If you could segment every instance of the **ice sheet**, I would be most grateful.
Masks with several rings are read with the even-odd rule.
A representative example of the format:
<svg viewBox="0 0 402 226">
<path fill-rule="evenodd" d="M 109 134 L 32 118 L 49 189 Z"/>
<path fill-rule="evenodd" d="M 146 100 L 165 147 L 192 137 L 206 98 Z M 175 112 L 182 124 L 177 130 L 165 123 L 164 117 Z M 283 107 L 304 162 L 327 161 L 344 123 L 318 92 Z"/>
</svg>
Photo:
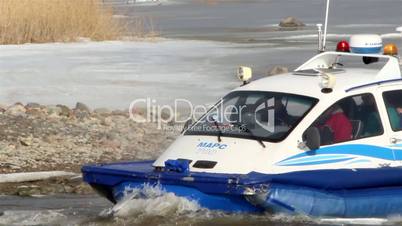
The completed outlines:
<svg viewBox="0 0 402 226">
<path fill-rule="evenodd" d="M 253 44 L 234 44 L 221 42 L 201 41 L 169 40 L 160 40 L 152 42 L 139 41 L 135 42 L 127 41 L 94 42 L 14 45 L 0 46 L 0 104 L 11 104 L 17 102 L 38 102 L 42 104 L 64 104 L 72 106 L 78 101 L 84 102 L 92 107 L 105 107 L 127 109 L 132 101 L 139 98 L 151 98 L 162 104 L 173 104 L 173 99 L 182 98 L 188 99 L 196 104 L 209 104 L 213 103 L 230 90 L 240 85 L 235 76 L 236 67 L 240 65 L 254 66 L 257 75 L 263 76 L 272 64 L 301 61 L 296 59 L 303 55 L 309 56 L 311 50 L 307 51 L 292 49 L 278 49 L 269 45 Z M 283 54 L 296 51 L 302 52 L 284 60 Z"/>
</svg>

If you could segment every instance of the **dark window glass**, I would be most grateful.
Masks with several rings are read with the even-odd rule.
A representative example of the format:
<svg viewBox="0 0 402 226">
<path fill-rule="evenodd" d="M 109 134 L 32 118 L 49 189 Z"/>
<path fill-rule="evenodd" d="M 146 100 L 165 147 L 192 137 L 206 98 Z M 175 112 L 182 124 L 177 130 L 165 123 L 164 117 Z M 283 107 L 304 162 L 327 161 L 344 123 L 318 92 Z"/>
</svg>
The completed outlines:
<svg viewBox="0 0 402 226">
<path fill-rule="evenodd" d="M 326 110 L 313 124 L 312 126 L 316 127 L 320 130 L 321 145 L 326 145 L 364 138 L 368 137 L 377 136 L 383 134 L 383 129 L 378 110 L 373 94 L 362 94 L 345 98 L 337 102 Z"/>
<path fill-rule="evenodd" d="M 185 135 L 203 135 L 236 137 L 276 142 L 283 140 L 299 123 L 302 119 L 312 108 L 319 100 L 309 97 L 291 94 L 273 92 L 253 91 L 237 91 L 231 93 L 226 96 L 185 132 Z"/>
<path fill-rule="evenodd" d="M 392 91 L 388 91 L 383 93 L 383 97 L 384 101 L 387 111 L 390 123 L 393 130 L 394 131 L 401 131 L 402 129 L 402 90 L 396 90 Z"/>
</svg>

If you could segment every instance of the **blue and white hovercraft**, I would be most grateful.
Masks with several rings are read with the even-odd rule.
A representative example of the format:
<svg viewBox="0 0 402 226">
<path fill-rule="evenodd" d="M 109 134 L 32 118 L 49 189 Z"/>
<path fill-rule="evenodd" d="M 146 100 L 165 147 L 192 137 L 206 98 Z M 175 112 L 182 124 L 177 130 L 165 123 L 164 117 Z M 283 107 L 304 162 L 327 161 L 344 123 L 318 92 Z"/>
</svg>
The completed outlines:
<svg viewBox="0 0 402 226">
<path fill-rule="evenodd" d="M 233 212 L 261 212 L 265 211 L 301 214 L 316 216 L 361 218 L 366 217 L 383 217 L 402 214 L 402 78 L 399 59 L 394 45 L 383 46 L 379 35 L 357 35 L 351 37 L 350 44 L 344 41 L 338 44 L 338 52 L 323 52 L 315 56 L 292 72 L 248 82 L 251 77 L 251 68 L 239 67 L 238 74 L 244 85 L 230 92 L 199 120 L 191 124 L 159 158 L 154 161 L 130 162 L 95 165 L 87 165 L 82 168 L 83 179 L 101 194 L 114 203 L 124 200 L 131 190 L 137 190 L 152 186 L 159 186 L 165 191 L 195 201 L 201 206 L 209 209 Z"/>
</svg>

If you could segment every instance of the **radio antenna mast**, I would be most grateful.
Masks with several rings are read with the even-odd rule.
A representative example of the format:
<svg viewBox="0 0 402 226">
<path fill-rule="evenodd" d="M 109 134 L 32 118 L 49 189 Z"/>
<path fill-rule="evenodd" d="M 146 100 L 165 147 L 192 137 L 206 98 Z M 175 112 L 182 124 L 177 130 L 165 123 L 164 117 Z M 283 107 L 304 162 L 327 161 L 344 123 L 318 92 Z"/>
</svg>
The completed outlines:
<svg viewBox="0 0 402 226">
<path fill-rule="evenodd" d="M 327 0 L 326 9 L 325 19 L 324 30 L 324 35 L 322 43 L 322 51 L 325 51 L 326 47 L 327 30 L 328 24 L 328 20 L 329 10 L 330 0 Z"/>
</svg>

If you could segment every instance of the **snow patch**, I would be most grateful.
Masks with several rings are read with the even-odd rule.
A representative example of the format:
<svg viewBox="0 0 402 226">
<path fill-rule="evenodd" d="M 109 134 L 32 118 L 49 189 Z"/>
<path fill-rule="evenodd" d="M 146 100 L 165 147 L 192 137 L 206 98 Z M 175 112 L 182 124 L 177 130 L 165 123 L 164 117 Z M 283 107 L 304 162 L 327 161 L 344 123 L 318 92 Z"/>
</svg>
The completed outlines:
<svg viewBox="0 0 402 226">
<path fill-rule="evenodd" d="M 378 218 L 323 218 L 318 221 L 319 223 L 330 224 L 337 224 L 346 225 L 344 224 L 351 225 L 382 225 L 388 222 L 388 219 Z"/>
<path fill-rule="evenodd" d="M 39 172 L 28 172 L 18 173 L 0 174 L 0 183 L 16 183 L 33 181 L 44 180 L 56 177 L 75 176 L 77 176 L 77 174 L 71 172 L 59 171 L 43 171 Z"/>
</svg>

